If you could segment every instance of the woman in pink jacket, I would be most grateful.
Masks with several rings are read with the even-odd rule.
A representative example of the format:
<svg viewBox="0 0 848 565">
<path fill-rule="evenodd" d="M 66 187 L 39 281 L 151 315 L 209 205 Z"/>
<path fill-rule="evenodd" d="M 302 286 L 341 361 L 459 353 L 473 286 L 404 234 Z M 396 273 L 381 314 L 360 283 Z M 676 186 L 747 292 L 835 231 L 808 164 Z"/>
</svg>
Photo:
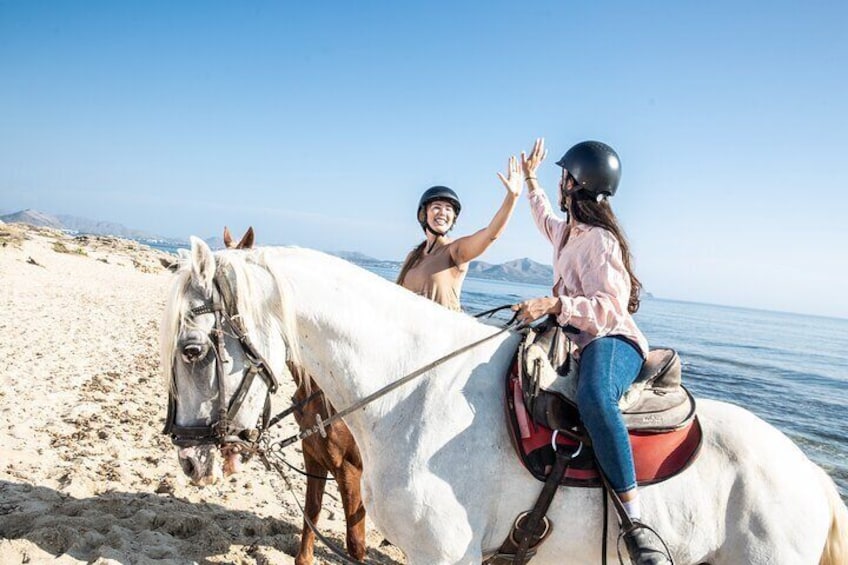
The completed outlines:
<svg viewBox="0 0 848 565">
<path fill-rule="evenodd" d="M 559 207 L 568 217 L 564 220 L 554 214 L 547 196 L 538 183 L 536 171 L 546 155 L 543 140 L 538 138 L 528 158 L 522 153 L 522 162 L 533 218 L 540 231 L 553 245 L 554 284 L 553 296 L 527 300 L 514 307 L 520 320 L 528 323 L 549 314 L 555 316 L 559 324 L 575 326 L 580 332 L 574 337 L 580 364 L 577 400 L 582 418 L 590 437 L 600 466 L 634 522 L 641 526 L 638 492 L 629 437 L 617 402 L 638 375 L 648 351 L 648 342 L 631 317 L 638 309 L 641 284 L 634 274 L 628 243 L 608 200 L 617 190 L 621 173 L 620 161 L 615 151 L 603 142 L 587 141 L 574 145 L 557 163 L 562 169 L 559 191 Z M 644 527 L 637 527 L 625 534 L 625 541 L 633 562 L 641 565 L 669 563 L 659 544 Z"/>
</svg>

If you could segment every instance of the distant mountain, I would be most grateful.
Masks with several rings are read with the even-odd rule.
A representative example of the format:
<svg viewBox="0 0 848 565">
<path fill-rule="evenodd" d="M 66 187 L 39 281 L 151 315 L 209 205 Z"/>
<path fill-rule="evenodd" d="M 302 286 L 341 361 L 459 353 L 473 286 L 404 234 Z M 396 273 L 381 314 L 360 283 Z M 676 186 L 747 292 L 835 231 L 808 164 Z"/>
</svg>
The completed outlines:
<svg viewBox="0 0 848 565">
<path fill-rule="evenodd" d="M 353 251 L 328 251 L 329 254 L 339 257 L 354 263 L 382 263 L 385 262 L 380 260 L 359 252 Z"/>
<path fill-rule="evenodd" d="M 60 229 L 81 234 L 106 235 L 136 240 L 145 243 L 152 243 L 180 245 L 188 245 L 185 240 L 162 237 L 140 230 L 128 228 L 119 223 L 94 220 L 65 214 L 53 215 L 30 209 L 0 216 L 0 220 L 7 223 L 25 223 L 30 225 Z"/>
<path fill-rule="evenodd" d="M 128 228 L 119 223 L 88 219 L 70 215 L 61 214 L 56 216 L 64 229 L 82 233 L 98 235 L 109 235 L 131 239 L 155 239 L 158 237 L 150 233 L 140 230 Z"/>
<path fill-rule="evenodd" d="M 204 240 L 210 248 L 210 249 L 215 250 L 223 249 L 226 247 L 224 243 L 223 238 L 219 236 L 215 236 L 204 239 Z"/>
<path fill-rule="evenodd" d="M 468 276 L 474 278 L 501 280 L 533 284 L 550 285 L 553 277 L 553 271 L 551 266 L 538 263 L 527 258 L 510 261 L 502 264 L 492 264 L 481 261 L 472 261 L 469 266 Z M 377 259 L 359 252 L 345 251 L 328 252 L 363 267 L 379 267 L 399 270 L 402 265 L 402 261 L 391 261 Z"/>
<path fill-rule="evenodd" d="M 61 220 L 58 217 L 34 210 L 27 209 L 21 211 L 0 216 L 0 220 L 9 223 L 23 223 L 40 227 L 47 227 L 57 229 L 62 229 L 63 227 Z"/>
<path fill-rule="evenodd" d="M 468 277 L 501 280 L 543 285 L 552 285 L 553 275 L 552 266 L 538 263 L 528 258 L 522 258 L 496 265 L 478 261 L 470 262 Z"/>
</svg>

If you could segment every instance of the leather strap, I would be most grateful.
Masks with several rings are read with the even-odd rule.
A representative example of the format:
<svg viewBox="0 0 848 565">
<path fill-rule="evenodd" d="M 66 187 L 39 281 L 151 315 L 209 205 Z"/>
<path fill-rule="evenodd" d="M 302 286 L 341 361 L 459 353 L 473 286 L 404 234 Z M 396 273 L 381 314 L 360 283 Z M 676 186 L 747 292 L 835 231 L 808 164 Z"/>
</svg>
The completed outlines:
<svg viewBox="0 0 848 565">
<path fill-rule="evenodd" d="M 516 519 L 512 529 L 496 554 L 485 562 L 490 565 L 524 565 L 535 555 L 536 549 L 546 538 L 551 530 L 551 524 L 545 515 L 554 497 L 571 460 L 573 456 L 557 450 L 553 467 L 546 480 L 543 488 L 532 510 L 521 514 Z"/>
</svg>

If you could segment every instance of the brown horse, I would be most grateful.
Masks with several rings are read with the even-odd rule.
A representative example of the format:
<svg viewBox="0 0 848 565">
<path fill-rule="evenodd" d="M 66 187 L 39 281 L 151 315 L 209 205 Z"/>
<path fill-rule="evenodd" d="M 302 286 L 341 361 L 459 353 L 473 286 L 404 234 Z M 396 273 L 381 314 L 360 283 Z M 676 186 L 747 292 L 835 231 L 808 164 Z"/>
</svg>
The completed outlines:
<svg viewBox="0 0 848 565">
<path fill-rule="evenodd" d="M 349 429 L 342 421 L 336 421 L 326 428 L 326 439 L 318 434 L 312 435 L 302 441 L 303 454 L 307 480 L 305 508 L 306 517 L 314 524 L 318 522 L 328 472 L 335 478 L 342 501 L 346 520 L 346 544 L 349 555 L 357 560 L 363 560 L 366 554 L 365 535 L 365 520 L 366 512 L 362 501 L 360 480 L 362 472 L 362 463 L 359 450 Z M 297 385 L 293 400 L 295 404 L 303 403 L 299 410 L 295 411 L 295 418 L 301 429 L 315 425 L 318 415 L 324 421 L 336 411 L 324 398 L 323 393 L 310 376 L 294 369 L 292 373 Z M 300 548 L 295 560 L 295 565 L 312 565 L 315 536 L 304 519 Z M 253 227 L 249 228 L 237 244 L 225 226 L 223 238 L 225 246 L 229 249 L 248 249 L 253 247 L 254 241 Z"/>
</svg>

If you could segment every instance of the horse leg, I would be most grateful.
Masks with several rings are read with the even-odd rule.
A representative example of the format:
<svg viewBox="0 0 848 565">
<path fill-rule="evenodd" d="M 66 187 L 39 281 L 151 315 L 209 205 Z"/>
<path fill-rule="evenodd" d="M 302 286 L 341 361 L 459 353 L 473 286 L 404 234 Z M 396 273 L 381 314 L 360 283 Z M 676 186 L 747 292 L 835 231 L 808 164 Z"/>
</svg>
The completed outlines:
<svg viewBox="0 0 848 565">
<path fill-rule="evenodd" d="M 321 510 L 326 480 L 318 478 L 307 477 L 306 499 L 304 507 L 305 516 L 316 526 Z M 300 548 L 295 559 L 295 565 L 311 565 L 313 561 L 315 535 L 304 519 Z M 303 454 L 306 472 L 317 477 L 326 477 L 328 473 L 326 468 L 304 448 Z"/>
<path fill-rule="evenodd" d="M 362 561 L 366 554 L 365 527 L 365 519 L 366 513 L 362 499 L 361 490 L 361 476 L 362 472 L 361 463 L 357 464 L 359 458 L 357 453 L 356 461 L 352 461 L 347 456 L 334 474 L 341 497 L 346 519 L 346 540 L 348 554 L 357 560 Z"/>
</svg>

